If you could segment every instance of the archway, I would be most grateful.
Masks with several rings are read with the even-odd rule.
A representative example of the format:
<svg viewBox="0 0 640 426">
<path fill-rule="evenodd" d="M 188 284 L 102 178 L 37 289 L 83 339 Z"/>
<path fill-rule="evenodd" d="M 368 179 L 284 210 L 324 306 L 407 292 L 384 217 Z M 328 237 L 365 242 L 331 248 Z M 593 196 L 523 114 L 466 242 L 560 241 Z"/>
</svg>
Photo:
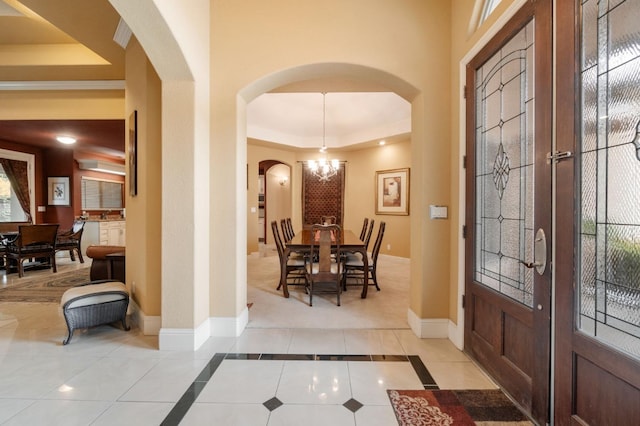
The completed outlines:
<svg viewBox="0 0 640 426">
<path fill-rule="evenodd" d="M 295 85 L 299 89 L 303 81 L 310 86 L 308 92 L 319 92 L 324 91 L 331 92 L 332 86 L 337 81 L 353 80 L 358 81 L 358 91 L 366 92 L 368 87 L 372 90 L 393 92 L 410 102 L 414 101 L 419 91 L 399 78 L 382 71 L 363 66 L 350 64 L 321 63 L 302 66 L 266 76 L 240 91 L 241 99 L 245 101 L 238 115 L 239 119 L 237 128 L 246 128 L 244 110 L 251 101 L 262 94 L 271 91 L 281 93 L 287 89 L 282 86 Z M 294 157 L 293 161 L 297 163 L 293 174 L 292 183 L 294 188 L 296 178 L 301 167 L 300 162 L 301 157 Z M 405 305 L 403 313 L 406 322 L 406 313 L 409 307 Z M 298 229 L 303 225 L 298 221 L 293 227 Z M 310 83 L 309 75 L 313 75 L 315 79 Z M 293 196 L 295 202 L 298 197 L 298 191 Z M 360 218 L 358 227 L 362 225 L 362 218 Z M 299 208 L 299 200 L 298 202 L 293 208 Z M 340 90 L 336 89 L 338 91 L 344 91 L 344 85 Z M 412 219 L 407 218 L 407 222 Z"/>
<path fill-rule="evenodd" d="M 278 221 L 283 218 L 291 217 L 291 166 L 279 160 L 273 159 L 260 161 L 258 168 L 259 183 L 258 200 L 258 226 L 259 230 L 258 234 L 263 236 L 259 242 L 266 244 L 273 243 L 272 235 L 269 232 L 269 224 L 273 219 Z"/>
</svg>

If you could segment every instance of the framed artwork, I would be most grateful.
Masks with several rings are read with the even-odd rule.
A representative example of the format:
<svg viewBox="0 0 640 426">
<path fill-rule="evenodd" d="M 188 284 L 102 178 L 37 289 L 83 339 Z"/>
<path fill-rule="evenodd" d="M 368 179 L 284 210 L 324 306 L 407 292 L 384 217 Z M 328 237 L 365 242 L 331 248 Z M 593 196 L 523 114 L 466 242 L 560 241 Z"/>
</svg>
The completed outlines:
<svg viewBox="0 0 640 426">
<path fill-rule="evenodd" d="M 69 177 L 48 177 L 48 205 L 70 206 L 70 183 Z"/>
<path fill-rule="evenodd" d="M 381 215 L 409 215 L 409 198 L 410 168 L 399 169 L 376 171 L 376 204 L 375 213 Z"/>
<path fill-rule="evenodd" d="M 135 109 L 129 117 L 129 148 L 128 152 L 129 166 L 128 179 L 129 177 L 129 191 L 131 196 L 133 197 L 137 195 L 137 157 L 138 144 L 137 143 L 137 112 Z"/>
</svg>

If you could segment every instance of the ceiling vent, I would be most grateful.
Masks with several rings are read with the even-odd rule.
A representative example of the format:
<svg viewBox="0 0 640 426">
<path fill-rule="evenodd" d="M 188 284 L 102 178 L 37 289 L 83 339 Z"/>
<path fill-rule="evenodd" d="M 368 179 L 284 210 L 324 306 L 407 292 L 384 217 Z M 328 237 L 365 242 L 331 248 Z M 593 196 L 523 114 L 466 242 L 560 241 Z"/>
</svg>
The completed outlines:
<svg viewBox="0 0 640 426">
<path fill-rule="evenodd" d="M 121 17 L 120 19 L 114 35 L 113 40 L 125 50 L 131 37 L 132 32 L 124 20 Z"/>
<path fill-rule="evenodd" d="M 79 159 L 78 161 L 80 169 L 85 170 L 89 170 L 98 172 L 115 174 L 125 176 L 125 166 L 122 164 L 90 159 Z"/>
</svg>

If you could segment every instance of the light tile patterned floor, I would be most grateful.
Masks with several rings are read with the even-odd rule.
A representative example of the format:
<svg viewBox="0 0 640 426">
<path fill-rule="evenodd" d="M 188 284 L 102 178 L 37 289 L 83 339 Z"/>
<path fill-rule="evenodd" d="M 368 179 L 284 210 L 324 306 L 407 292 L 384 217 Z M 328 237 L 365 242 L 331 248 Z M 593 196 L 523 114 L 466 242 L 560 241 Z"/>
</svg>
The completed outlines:
<svg viewBox="0 0 640 426">
<path fill-rule="evenodd" d="M 291 299 L 285 299 L 276 291 L 273 272 L 277 275 L 277 261 L 266 256 L 249 258 L 249 278 L 248 301 L 252 303 L 249 326 L 240 337 L 232 338 L 211 338 L 196 352 L 158 351 L 157 336 L 143 336 L 137 328 L 127 332 L 108 326 L 77 331 L 70 345 L 61 346 L 67 331 L 58 304 L 0 303 L 0 425 L 158 425 L 168 418 L 167 424 L 196 425 L 222 424 L 227 425 L 394 425 L 396 421 L 385 390 L 389 388 L 421 389 L 423 385 L 411 362 L 393 360 L 350 360 L 339 355 L 416 355 L 442 389 L 485 389 L 497 387 L 466 356 L 445 339 L 418 339 L 407 326 L 408 262 L 390 258 L 381 272 L 381 293 L 372 288 L 367 299 L 359 299 L 358 292 L 350 288 L 340 308 L 331 299 L 319 297 L 313 307 L 307 306 L 304 291 L 294 288 Z M 170 414 L 181 409 L 185 414 L 176 421 Z M 60 261 L 61 270 L 78 266 Z M 203 374 L 211 368 L 212 375 Z"/>
</svg>

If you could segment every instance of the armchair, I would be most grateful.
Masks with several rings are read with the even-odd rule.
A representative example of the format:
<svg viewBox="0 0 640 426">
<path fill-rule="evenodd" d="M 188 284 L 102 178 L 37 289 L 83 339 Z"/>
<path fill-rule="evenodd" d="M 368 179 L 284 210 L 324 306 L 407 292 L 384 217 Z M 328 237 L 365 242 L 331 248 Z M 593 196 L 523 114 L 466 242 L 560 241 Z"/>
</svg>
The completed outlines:
<svg viewBox="0 0 640 426">
<path fill-rule="evenodd" d="M 74 251 L 77 253 L 80 263 L 84 263 L 81 247 L 81 240 L 85 222 L 83 221 L 75 221 L 70 229 L 58 233 L 56 240 L 56 251 L 68 250 L 71 260 L 75 261 Z"/>
<path fill-rule="evenodd" d="M 18 235 L 15 240 L 7 241 L 5 252 L 6 264 L 8 269 L 10 260 L 16 261 L 20 279 L 24 276 L 24 267 L 23 263 L 25 259 L 40 258 L 48 258 L 54 273 L 57 272 L 55 257 L 56 236 L 59 224 L 39 224 L 37 225 L 20 225 L 18 229 Z"/>
</svg>

